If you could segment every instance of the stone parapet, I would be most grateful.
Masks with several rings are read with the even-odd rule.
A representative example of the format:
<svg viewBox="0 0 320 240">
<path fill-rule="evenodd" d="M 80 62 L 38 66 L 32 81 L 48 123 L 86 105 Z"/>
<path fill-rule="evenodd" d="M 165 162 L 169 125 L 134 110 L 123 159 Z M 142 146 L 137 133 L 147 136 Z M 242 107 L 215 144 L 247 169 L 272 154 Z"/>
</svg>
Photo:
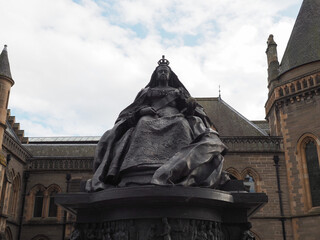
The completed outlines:
<svg viewBox="0 0 320 240">
<path fill-rule="evenodd" d="M 283 151 L 283 141 L 281 137 L 221 137 L 222 142 L 227 145 L 229 151 L 227 152 L 249 152 L 278 153 Z"/>
<path fill-rule="evenodd" d="M 51 158 L 43 157 L 39 157 L 37 158 L 31 158 L 29 161 L 29 165 L 28 167 L 29 171 L 50 170 L 86 170 L 91 171 L 92 169 L 93 158 L 89 157 L 76 158 L 68 157 L 59 157 Z"/>
</svg>

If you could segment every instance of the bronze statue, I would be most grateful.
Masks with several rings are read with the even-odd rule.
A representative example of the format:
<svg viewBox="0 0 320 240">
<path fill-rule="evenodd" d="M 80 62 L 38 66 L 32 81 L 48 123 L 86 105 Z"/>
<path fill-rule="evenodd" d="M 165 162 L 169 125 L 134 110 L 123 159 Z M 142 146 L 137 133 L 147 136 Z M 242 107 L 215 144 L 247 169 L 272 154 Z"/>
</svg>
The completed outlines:
<svg viewBox="0 0 320 240">
<path fill-rule="evenodd" d="M 226 151 L 226 147 L 220 140 L 209 119 L 201 106 L 192 98 L 187 90 L 169 66 L 169 61 L 163 57 L 154 72 L 148 85 L 139 92 L 134 102 L 121 112 L 113 128 L 105 133 L 101 138 L 97 146 L 94 162 L 94 177 L 88 181 L 86 187 L 87 191 L 97 191 L 116 186 L 120 187 L 149 184 L 164 185 L 201 186 L 215 188 L 224 180 L 221 176 L 223 161 L 223 156 Z"/>
</svg>

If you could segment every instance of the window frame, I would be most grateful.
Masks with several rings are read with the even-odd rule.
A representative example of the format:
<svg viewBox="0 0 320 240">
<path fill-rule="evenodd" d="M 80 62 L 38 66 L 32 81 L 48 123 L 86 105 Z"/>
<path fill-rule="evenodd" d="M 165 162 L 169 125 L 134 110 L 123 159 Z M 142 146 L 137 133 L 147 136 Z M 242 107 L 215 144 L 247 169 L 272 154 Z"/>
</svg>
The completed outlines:
<svg viewBox="0 0 320 240">
<path fill-rule="evenodd" d="M 47 219 L 55 219 L 59 221 L 62 219 L 62 212 L 61 208 L 57 205 L 57 215 L 55 216 L 49 216 L 50 204 L 50 197 L 52 192 L 58 193 L 62 192 L 60 187 L 58 185 L 54 184 L 50 185 L 49 187 L 45 187 L 40 184 L 36 184 L 38 185 L 33 186 L 29 192 L 28 197 L 28 205 L 29 207 L 27 211 L 26 219 L 29 220 L 35 220 L 40 218 Z M 35 218 L 34 214 L 35 206 L 36 195 L 40 190 L 43 194 L 42 210 L 41 217 L 37 216 Z"/>
<path fill-rule="evenodd" d="M 311 133 L 306 133 L 301 136 L 298 141 L 297 146 L 297 151 L 296 153 L 298 157 L 299 162 L 301 171 L 300 172 L 302 181 L 303 181 L 301 184 L 303 188 L 304 196 L 304 208 L 305 212 L 319 211 L 320 210 L 320 206 L 313 206 L 312 201 L 310 185 L 308 169 L 305 149 L 306 145 L 309 141 L 313 141 L 316 145 L 318 157 L 319 166 L 320 168 L 320 141 L 318 137 Z"/>
</svg>

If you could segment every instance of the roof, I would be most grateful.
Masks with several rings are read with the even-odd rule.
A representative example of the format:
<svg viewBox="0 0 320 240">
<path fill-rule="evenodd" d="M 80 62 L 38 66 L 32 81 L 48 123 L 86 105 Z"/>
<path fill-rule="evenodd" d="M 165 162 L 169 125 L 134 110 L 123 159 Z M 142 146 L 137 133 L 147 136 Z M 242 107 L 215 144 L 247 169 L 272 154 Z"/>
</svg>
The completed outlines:
<svg viewBox="0 0 320 240">
<path fill-rule="evenodd" d="M 16 133 L 12 127 L 12 126 L 7 120 L 6 122 L 6 126 L 7 126 L 5 130 L 8 134 L 9 132 L 9 135 L 13 137 L 13 138 L 19 142 L 20 142 L 20 140 L 16 134 Z"/>
<path fill-rule="evenodd" d="M 267 132 L 268 133 L 270 132 L 270 128 L 269 123 L 265 120 L 252 120 L 254 121 L 250 121 L 261 129 Z"/>
<path fill-rule="evenodd" d="M 220 98 L 196 98 L 197 102 L 204 107 L 206 113 L 211 120 L 221 136 L 268 136 L 267 132 L 257 126 L 257 125 L 250 121 L 234 109 Z"/>
<path fill-rule="evenodd" d="M 304 0 L 300 10 L 294 26 L 289 40 L 284 54 L 280 66 L 280 74 L 285 72 L 296 67 L 312 62 L 320 60 L 320 0 Z"/>
<path fill-rule="evenodd" d="M 29 143 L 32 144 L 36 144 L 36 143 L 41 144 L 45 144 L 52 143 L 50 144 L 69 143 L 97 143 L 100 139 L 102 137 L 98 136 L 68 136 L 60 137 L 62 136 L 58 137 L 29 137 Z"/>
<path fill-rule="evenodd" d="M 4 45 L 4 48 L 1 53 L 0 58 L 0 75 L 7 77 L 11 79 L 12 79 L 10 68 L 9 62 L 8 58 L 7 47 L 8 46 Z"/>
</svg>

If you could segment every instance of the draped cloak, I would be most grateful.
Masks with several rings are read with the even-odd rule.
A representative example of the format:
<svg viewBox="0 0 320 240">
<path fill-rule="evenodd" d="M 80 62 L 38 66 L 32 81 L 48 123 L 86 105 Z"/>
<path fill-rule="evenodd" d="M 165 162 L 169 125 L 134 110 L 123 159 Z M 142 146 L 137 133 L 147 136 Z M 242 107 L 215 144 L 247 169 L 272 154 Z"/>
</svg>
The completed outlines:
<svg viewBox="0 0 320 240">
<path fill-rule="evenodd" d="M 94 176 L 87 182 L 86 191 L 96 191 L 115 186 L 123 186 L 122 179 L 127 172 L 144 171 L 151 170 L 153 176 L 147 182 L 143 181 L 139 184 L 149 184 L 164 185 L 171 184 L 187 186 L 194 186 L 217 187 L 221 182 L 221 175 L 224 155 L 226 148 L 219 138 L 218 133 L 211 128 L 211 122 L 200 105 L 196 105 L 194 111 L 191 115 L 185 113 L 188 106 L 189 93 L 172 71 L 169 84 L 177 90 L 165 95 L 161 98 L 152 98 L 152 92 L 155 85 L 155 72 L 152 76 L 150 83 L 140 91 L 133 103 L 121 112 L 113 128 L 105 133 L 101 138 L 96 149 L 94 161 Z M 140 110 L 151 106 L 160 110 L 166 107 L 173 109 L 171 113 L 163 116 L 139 116 Z"/>
</svg>

